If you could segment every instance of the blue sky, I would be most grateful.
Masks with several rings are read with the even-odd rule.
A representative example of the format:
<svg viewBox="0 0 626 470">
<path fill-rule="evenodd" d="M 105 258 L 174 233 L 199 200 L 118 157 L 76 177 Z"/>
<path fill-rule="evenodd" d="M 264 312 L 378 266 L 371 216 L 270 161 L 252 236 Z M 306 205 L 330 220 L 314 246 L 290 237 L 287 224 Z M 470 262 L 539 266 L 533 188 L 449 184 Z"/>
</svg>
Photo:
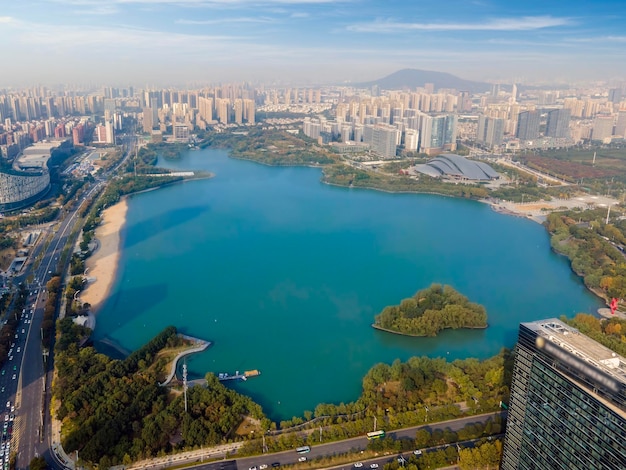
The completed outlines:
<svg viewBox="0 0 626 470">
<path fill-rule="evenodd" d="M 103 0 L 0 0 L 0 44 L 4 63 L 0 69 L 0 86 L 63 83 L 89 83 L 179 85 L 240 81 L 309 85 L 374 80 L 405 67 L 449 72 L 468 79 L 530 83 L 536 82 L 623 79 L 626 75 L 626 1 L 586 1 L 443 0 Z"/>
</svg>

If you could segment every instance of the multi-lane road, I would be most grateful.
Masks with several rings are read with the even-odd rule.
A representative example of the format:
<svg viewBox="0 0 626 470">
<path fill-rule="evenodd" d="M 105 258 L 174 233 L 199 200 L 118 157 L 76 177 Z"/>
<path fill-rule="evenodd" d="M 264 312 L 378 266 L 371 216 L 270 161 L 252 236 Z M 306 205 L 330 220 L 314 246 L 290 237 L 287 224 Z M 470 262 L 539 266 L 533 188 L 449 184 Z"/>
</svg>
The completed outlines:
<svg viewBox="0 0 626 470">
<path fill-rule="evenodd" d="M 86 184 L 84 192 L 68 212 L 62 212 L 60 220 L 43 230 L 38 243 L 30 256 L 30 262 L 23 268 L 22 273 L 14 278 L 14 283 L 29 283 L 29 296 L 24 316 L 20 321 L 12 357 L 3 367 L 4 375 L 0 375 L 0 404 L 7 404 L 7 431 L 12 431 L 10 452 L 16 452 L 16 470 L 26 469 L 33 457 L 44 456 L 52 469 L 62 469 L 66 467 L 52 450 L 54 438 L 58 441 L 58 436 L 53 436 L 50 412 L 50 404 L 53 367 L 53 351 L 44 351 L 41 343 L 43 314 L 47 297 L 46 284 L 57 271 L 64 273 L 67 267 L 59 265 L 64 250 L 72 233 L 80 228 L 78 215 L 84 203 L 102 189 L 110 175 L 133 153 L 137 142 L 134 136 L 129 135 L 123 138 L 123 158 L 106 175 Z"/>
<path fill-rule="evenodd" d="M 20 323 L 18 340 L 24 342 L 18 385 L 14 399 L 16 410 L 15 427 L 17 460 L 16 469 L 25 469 L 33 457 L 40 455 L 48 457 L 48 461 L 53 461 L 53 456 L 49 451 L 51 432 L 48 400 L 44 392 L 50 390 L 52 379 L 52 355 L 44 356 L 41 340 L 41 327 L 45 303 L 47 299 L 46 284 L 57 269 L 64 248 L 78 221 L 78 212 L 84 202 L 100 189 L 103 183 L 99 182 L 90 185 L 76 204 L 74 209 L 70 211 L 56 224 L 44 233 L 31 259 L 41 258 L 39 264 L 31 267 L 19 278 L 24 283 L 27 277 L 32 276 L 27 310 L 30 322 L 26 324 Z"/>
</svg>

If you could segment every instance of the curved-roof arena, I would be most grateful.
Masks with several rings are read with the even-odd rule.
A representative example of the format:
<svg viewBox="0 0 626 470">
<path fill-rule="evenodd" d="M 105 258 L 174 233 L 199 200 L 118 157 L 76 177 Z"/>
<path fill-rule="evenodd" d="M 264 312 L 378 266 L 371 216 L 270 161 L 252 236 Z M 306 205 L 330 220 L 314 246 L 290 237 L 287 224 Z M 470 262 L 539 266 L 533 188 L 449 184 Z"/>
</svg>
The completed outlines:
<svg viewBox="0 0 626 470">
<path fill-rule="evenodd" d="M 485 163 L 469 160 L 464 157 L 452 154 L 443 154 L 424 164 L 419 164 L 414 167 L 416 171 L 434 177 L 440 177 L 444 176 L 472 180 L 490 180 L 499 178 L 500 176 L 495 170 Z"/>
</svg>

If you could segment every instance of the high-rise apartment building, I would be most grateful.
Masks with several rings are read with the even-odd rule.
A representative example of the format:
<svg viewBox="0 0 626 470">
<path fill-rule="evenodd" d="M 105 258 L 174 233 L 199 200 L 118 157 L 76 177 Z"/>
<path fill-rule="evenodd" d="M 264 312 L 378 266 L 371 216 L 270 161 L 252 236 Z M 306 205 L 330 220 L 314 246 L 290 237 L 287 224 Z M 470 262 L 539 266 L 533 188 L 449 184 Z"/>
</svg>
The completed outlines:
<svg viewBox="0 0 626 470">
<path fill-rule="evenodd" d="M 505 120 L 500 118 L 492 118 L 482 115 L 479 118 L 476 142 L 480 143 L 492 148 L 501 145 L 504 137 Z"/>
<path fill-rule="evenodd" d="M 371 144 L 371 149 L 378 155 L 383 158 L 388 159 L 395 158 L 397 146 L 397 142 L 400 131 L 396 128 L 392 126 L 384 124 L 373 126 L 371 134 L 371 142 L 365 142 Z"/>
<path fill-rule="evenodd" d="M 418 131 L 408 128 L 404 132 L 404 144 L 405 150 L 414 152 L 418 150 L 419 135 Z"/>
<path fill-rule="evenodd" d="M 420 116 L 420 151 L 429 155 L 437 154 L 447 150 L 452 151 L 456 150 L 456 135 L 457 131 L 456 122 L 456 115 L 449 114 L 436 116 L 424 115 Z"/>
<path fill-rule="evenodd" d="M 569 124 L 571 115 L 571 111 L 568 109 L 556 109 L 548 112 L 546 130 L 545 135 L 549 137 L 561 138 L 565 138 L 569 137 Z"/>
<path fill-rule="evenodd" d="M 199 114 L 200 116 L 205 122 L 210 123 L 213 121 L 213 98 L 200 97 L 198 98 Z"/>
<path fill-rule="evenodd" d="M 225 124 L 229 124 L 229 114 L 230 116 L 229 107 L 229 100 L 225 98 L 216 98 L 215 103 L 217 117 L 220 123 Z"/>
<path fill-rule="evenodd" d="M 520 325 L 501 468 L 503 470 L 613 470 L 626 468 L 626 359 L 557 319 L 549 319 Z"/>
<path fill-rule="evenodd" d="M 626 111 L 620 111 L 618 114 L 617 120 L 616 121 L 614 134 L 617 136 L 626 137 Z"/>
<path fill-rule="evenodd" d="M 243 105 L 243 100 L 241 99 L 236 99 L 234 102 L 233 106 L 234 114 L 234 122 L 239 125 L 243 124 L 243 114 L 244 110 Z"/>
<path fill-rule="evenodd" d="M 525 141 L 535 139 L 539 137 L 540 117 L 538 111 L 525 111 L 520 113 L 519 113 L 517 122 L 516 137 Z"/>
<path fill-rule="evenodd" d="M 613 134 L 613 130 L 614 120 L 613 116 L 609 115 L 598 115 L 594 120 L 592 134 L 591 139 L 597 141 L 603 141 L 606 139 L 610 139 Z"/>
<path fill-rule="evenodd" d="M 151 133 L 155 123 L 153 120 L 153 114 L 151 108 L 147 107 L 143 109 L 143 131 L 147 133 Z"/>
</svg>

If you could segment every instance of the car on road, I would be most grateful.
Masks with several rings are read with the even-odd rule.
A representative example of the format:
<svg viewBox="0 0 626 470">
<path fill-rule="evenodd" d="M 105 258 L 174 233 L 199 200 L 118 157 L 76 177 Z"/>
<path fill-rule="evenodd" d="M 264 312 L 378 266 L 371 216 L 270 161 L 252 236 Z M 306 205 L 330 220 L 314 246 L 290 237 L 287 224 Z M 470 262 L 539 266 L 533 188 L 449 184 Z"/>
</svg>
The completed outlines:
<svg viewBox="0 0 626 470">
<path fill-rule="evenodd" d="M 16 374 L 13 374 L 12 379 L 13 380 L 17 379 L 16 378 Z"/>
<path fill-rule="evenodd" d="M 20 353 L 21 351 L 21 347 L 17 347 L 17 353 Z"/>
<path fill-rule="evenodd" d="M 259 470 L 264 470 L 268 468 L 268 465 L 266 464 L 262 464 L 259 466 Z"/>
<path fill-rule="evenodd" d="M 413 451 L 414 455 L 421 455 L 422 453 L 422 451 L 418 449 Z"/>
<path fill-rule="evenodd" d="M 376 463 L 372 463 L 370 466 L 370 468 L 379 468 L 379 465 Z"/>
<path fill-rule="evenodd" d="M 354 464 L 354 468 L 361 468 L 363 467 L 363 463 L 359 462 L 358 462 Z"/>
<path fill-rule="evenodd" d="M 301 458 L 300 456 L 298 460 L 299 462 L 303 462 L 307 461 L 307 457 L 303 456 Z"/>
<path fill-rule="evenodd" d="M 253 467 L 249 467 L 249 470 L 257 470 L 257 467 L 255 466 L 251 466 Z"/>
</svg>

